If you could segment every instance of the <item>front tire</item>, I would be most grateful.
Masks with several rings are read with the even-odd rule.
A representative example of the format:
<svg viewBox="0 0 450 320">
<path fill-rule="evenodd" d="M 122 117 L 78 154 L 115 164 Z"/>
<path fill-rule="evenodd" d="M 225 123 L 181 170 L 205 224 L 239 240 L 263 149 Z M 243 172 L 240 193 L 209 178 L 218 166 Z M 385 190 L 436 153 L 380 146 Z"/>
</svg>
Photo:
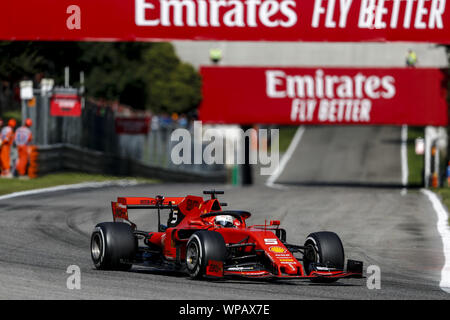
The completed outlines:
<svg viewBox="0 0 450 320">
<path fill-rule="evenodd" d="M 210 260 L 221 262 L 224 262 L 226 257 L 226 244 L 224 238 L 220 233 L 212 231 L 200 231 L 195 233 L 190 237 L 186 247 L 186 268 L 190 277 L 194 279 L 201 279 L 206 273 L 206 268 Z"/>
<path fill-rule="evenodd" d="M 306 248 L 303 258 L 303 264 L 305 273 L 309 275 L 313 271 L 312 264 L 317 263 L 324 265 L 328 267 L 332 267 L 340 270 L 344 270 L 344 260 L 345 262 L 344 249 L 342 243 L 338 235 L 333 232 L 323 231 L 321 232 L 311 233 L 307 238 L 304 244 Z M 337 281 L 337 278 L 315 278 L 310 281 L 316 282 L 329 283 Z"/>
<path fill-rule="evenodd" d="M 97 224 L 91 236 L 91 257 L 96 268 L 102 270 L 129 270 L 133 265 L 128 261 L 132 261 L 137 250 L 137 240 L 133 233 L 131 226 L 125 223 L 106 222 Z"/>
</svg>

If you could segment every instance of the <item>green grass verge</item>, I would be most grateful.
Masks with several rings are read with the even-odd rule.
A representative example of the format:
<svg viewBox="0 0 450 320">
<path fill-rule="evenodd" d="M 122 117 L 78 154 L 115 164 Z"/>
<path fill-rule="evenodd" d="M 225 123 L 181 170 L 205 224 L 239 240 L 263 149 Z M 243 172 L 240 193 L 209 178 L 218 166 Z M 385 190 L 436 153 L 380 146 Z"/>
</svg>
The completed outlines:
<svg viewBox="0 0 450 320">
<path fill-rule="evenodd" d="M 73 184 L 87 182 L 101 182 L 114 180 L 133 179 L 143 183 L 155 183 L 156 180 L 140 178 L 136 178 L 112 176 L 99 175 L 83 173 L 55 173 L 28 180 L 22 180 L 17 178 L 9 179 L 0 179 L 0 195 L 21 191 L 43 188 L 61 185 Z"/>
<path fill-rule="evenodd" d="M 408 167 L 409 171 L 408 180 L 408 186 L 423 186 L 423 177 L 424 163 L 424 159 L 423 155 L 417 155 L 415 152 L 415 139 L 420 137 L 424 138 L 424 127 L 408 127 L 407 151 L 408 157 Z"/>
<path fill-rule="evenodd" d="M 446 187 L 441 187 L 443 188 L 438 188 L 434 189 L 433 187 L 432 191 L 436 192 L 437 194 L 441 196 L 443 204 L 446 206 L 448 212 L 450 212 L 450 188 Z M 450 218 L 449 216 L 448 222 L 450 225 Z"/>
<path fill-rule="evenodd" d="M 282 153 L 286 152 L 295 134 L 298 129 L 298 126 L 284 126 L 279 128 L 279 151 Z"/>
<path fill-rule="evenodd" d="M 415 150 L 415 139 L 419 137 L 424 138 L 424 127 L 408 127 L 408 163 L 409 171 L 408 184 L 411 186 L 417 186 L 424 187 L 423 177 L 424 163 L 424 159 L 423 155 L 416 155 Z M 448 211 L 450 207 L 450 187 L 442 187 L 440 188 L 431 188 L 431 190 L 437 193 L 441 198 L 443 203 L 446 207 Z M 449 219 L 449 225 L 450 223 L 450 217 Z"/>
<path fill-rule="evenodd" d="M 440 195 L 442 198 L 443 203 L 448 207 L 446 208 L 450 208 L 450 188 L 442 187 L 444 188 L 438 188 L 434 189 L 433 187 L 432 191 L 433 191 Z"/>
</svg>

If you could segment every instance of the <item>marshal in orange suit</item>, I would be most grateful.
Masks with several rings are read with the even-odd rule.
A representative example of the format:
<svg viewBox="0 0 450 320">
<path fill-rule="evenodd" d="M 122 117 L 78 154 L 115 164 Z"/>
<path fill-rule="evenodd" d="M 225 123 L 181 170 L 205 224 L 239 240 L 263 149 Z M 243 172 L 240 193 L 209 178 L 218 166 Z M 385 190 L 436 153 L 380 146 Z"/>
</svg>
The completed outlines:
<svg viewBox="0 0 450 320">
<path fill-rule="evenodd" d="M 0 161 L 2 171 L 0 176 L 9 178 L 13 176 L 12 175 L 10 169 L 10 157 L 11 147 L 14 140 L 14 129 L 16 125 L 16 121 L 13 119 L 8 120 L 8 126 L 4 127 L 1 131 L 1 139 L 2 143 L 0 149 Z"/>
<path fill-rule="evenodd" d="M 19 127 L 16 131 L 14 141 L 18 151 L 18 160 L 16 165 L 16 169 L 19 176 L 25 176 L 27 173 L 27 166 L 29 159 L 30 150 L 29 149 L 29 145 L 32 139 L 32 133 L 30 129 L 29 129 L 32 125 L 32 119 L 26 119 L 24 126 Z"/>
</svg>

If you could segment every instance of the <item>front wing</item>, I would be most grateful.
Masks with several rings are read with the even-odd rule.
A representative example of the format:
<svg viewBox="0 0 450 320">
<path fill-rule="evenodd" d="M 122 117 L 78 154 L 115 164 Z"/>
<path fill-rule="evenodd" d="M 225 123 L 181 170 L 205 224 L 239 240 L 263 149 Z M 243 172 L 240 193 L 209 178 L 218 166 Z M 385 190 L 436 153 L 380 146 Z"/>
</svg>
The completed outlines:
<svg viewBox="0 0 450 320">
<path fill-rule="evenodd" d="M 239 277 L 265 279 L 284 279 L 282 280 L 291 279 L 304 279 L 333 278 L 338 278 L 336 279 L 345 278 L 363 278 L 362 273 L 358 273 L 342 271 L 326 272 L 313 272 L 309 275 L 275 275 L 267 271 L 224 271 L 223 274 L 224 277 L 231 276 L 235 277 L 237 276 Z"/>
<path fill-rule="evenodd" d="M 363 263 L 360 261 L 348 260 L 347 265 L 347 270 L 328 269 L 324 267 L 320 267 L 321 270 L 314 270 L 309 275 L 303 274 L 294 275 L 282 274 L 280 275 L 272 273 L 266 270 L 248 270 L 236 268 L 228 268 L 223 266 L 223 264 L 215 261 L 210 261 L 206 269 L 206 276 L 215 277 L 241 277 L 259 279 L 321 279 L 330 279 L 353 278 L 363 278 Z"/>
</svg>

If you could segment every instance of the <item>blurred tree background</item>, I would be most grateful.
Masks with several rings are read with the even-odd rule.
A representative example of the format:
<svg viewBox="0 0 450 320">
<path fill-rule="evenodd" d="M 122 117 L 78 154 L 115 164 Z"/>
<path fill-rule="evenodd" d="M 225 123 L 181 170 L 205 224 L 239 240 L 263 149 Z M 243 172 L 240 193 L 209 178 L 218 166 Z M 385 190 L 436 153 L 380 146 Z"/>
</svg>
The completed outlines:
<svg viewBox="0 0 450 320">
<path fill-rule="evenodd" d="M 65 66 L 70 66 L 70 83 L 74 86 L 79 85 L 79 72 L 84 70 L 86 92 L 86 96 L 113 101 L 118 101 L 134 108 L 150 110 L 156 113 L 185 113 L 196 109 L 201 100 L 201 78 L 197 71 L 189 64 L 182 62 L 177 56 L 171 43 L 144 43 L 122 42 L 109 43 L 99 42 L 0 42 L 0 112 L 19 107 L 18 92 L 19 81 L 27 79 L 35 82 L 35 88 L 42 77 L 55 78 L 55 85 L 60 86 L 64 85 L 64 70 Z"/>
</svg>

